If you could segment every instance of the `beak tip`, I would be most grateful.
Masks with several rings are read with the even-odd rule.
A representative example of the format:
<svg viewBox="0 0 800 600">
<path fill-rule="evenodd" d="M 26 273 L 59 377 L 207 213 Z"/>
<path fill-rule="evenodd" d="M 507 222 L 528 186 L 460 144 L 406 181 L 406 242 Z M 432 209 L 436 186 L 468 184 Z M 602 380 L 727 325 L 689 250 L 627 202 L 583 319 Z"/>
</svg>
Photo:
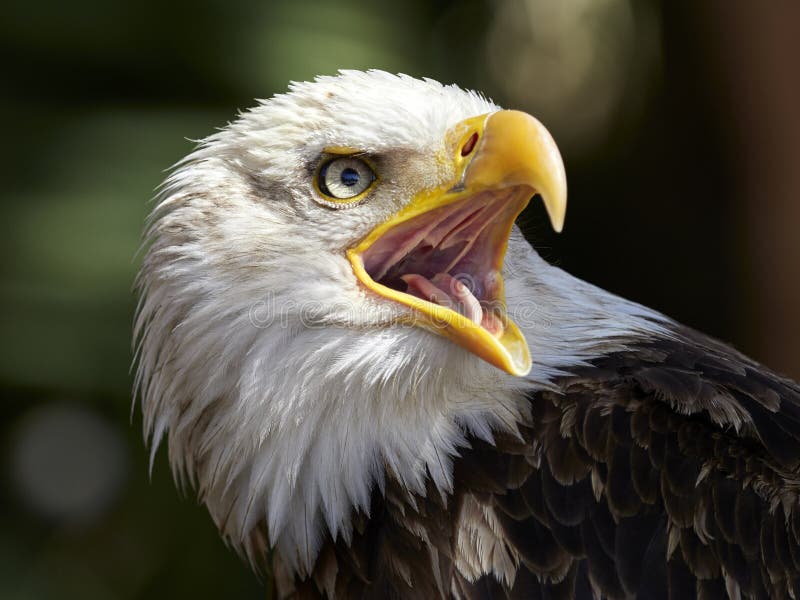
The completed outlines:
<svg viewBox="0 0 800 600">
<path fill-rule="evenodd" d="M 567 201 L 566 198 L 566 192 L 565 190 L 560 193 L 552 194 L 540 194 L 553 230 L 557 233 L 561 233 L 565 222 Z"/>
</svg>

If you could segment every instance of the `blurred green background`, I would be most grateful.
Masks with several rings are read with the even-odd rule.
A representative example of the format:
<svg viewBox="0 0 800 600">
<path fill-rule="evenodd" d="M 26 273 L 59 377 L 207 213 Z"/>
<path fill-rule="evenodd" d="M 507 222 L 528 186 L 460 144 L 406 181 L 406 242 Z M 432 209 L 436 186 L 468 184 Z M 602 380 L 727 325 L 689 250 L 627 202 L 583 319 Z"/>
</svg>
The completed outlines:
<svg viewBox="0 0 800 600">
<path fill-rule="evenodd" d="M 264 588 L 218 537 L 204 509 L 175 490 L 162 452 L 149 479 L 138 409 L 131 416 L 130 329 L 134 300 L 131 290 L 142 223 L 164 170 L 193 148 L 192 140 L 208 135 L 258 98 L 284 90 L 288 81 L 333 73 L 339 68 L 381 68 L 478 88 L 505 106 L 528 110 L 542 119 L 562 147 L 569 177 L 570 209 L 564 234 L 550 234 L 541 208 L 533 205 L 521 218 L 527 234 L 546 257 L 582 277 L 720 337 L 787 374 L 799 376 L 800 148 L 800 12 L 798 3 L 704 2 L 641 0 L 545 0 L 238 2 L 215 0 L 72 2 L 5 0 L 0 21 L 2 148 L 0 267 L 0 446 L 0 599 L 264 598 Z"/>
</svg>

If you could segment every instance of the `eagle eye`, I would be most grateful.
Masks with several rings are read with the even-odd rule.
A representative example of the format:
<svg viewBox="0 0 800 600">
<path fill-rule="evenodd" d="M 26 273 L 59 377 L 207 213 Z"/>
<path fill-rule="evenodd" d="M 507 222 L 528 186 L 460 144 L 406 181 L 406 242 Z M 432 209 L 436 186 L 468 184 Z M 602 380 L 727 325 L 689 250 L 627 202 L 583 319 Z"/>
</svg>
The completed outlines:
<svg viewBox="0 0 800 600">
<path fill-rule="evenodd" d="M 353 156 L 340 156 L 322 162 L 317 172 L 316 179 L 316 187 L 326 201 L 351 203 L 360 200 L 372 186 L 377 178 L 373 170 L 367 162 Z"/>
</svg>

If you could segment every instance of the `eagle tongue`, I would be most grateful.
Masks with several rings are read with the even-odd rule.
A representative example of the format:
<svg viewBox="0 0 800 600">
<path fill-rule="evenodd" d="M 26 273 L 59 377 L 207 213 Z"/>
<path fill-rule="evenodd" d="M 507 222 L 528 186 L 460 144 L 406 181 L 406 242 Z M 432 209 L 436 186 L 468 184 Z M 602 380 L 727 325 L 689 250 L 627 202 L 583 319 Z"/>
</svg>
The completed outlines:
<svg viewBox="0 0 800 600">
<path fill-rule="evenodd" d="M 454 310 L 480 326 L 484 320 L 484 312 L 479 301 L 465 284 L 446 273 L 438 273 L 430 279 L 418 274 L 405 274 L 401 278 L 408 286 L 406 293 Z"/>
<path fill-rule="evenodd" d="M 479 301 L 468 287 L 461 281 L 453 277 L 446 273 L 439 273 L 432 278 L 431 282 L 440 289 L 444 289 L 448 291 L 451 298 L 455 300 L 459 308 L 459 312 L 480 326 L 483 319 L 483 310 Z"/>
<path fill-rule="evenodd" d="M 453 302 L 450 296 L 443 290 L 439 288 L 429 279 L 419 274 L 405 274 L 400 277 L 407 285 L 406 293 L 420 298 L 427 301 L 449 308 L 457 311 L 457 307 Z"/>
</svg>

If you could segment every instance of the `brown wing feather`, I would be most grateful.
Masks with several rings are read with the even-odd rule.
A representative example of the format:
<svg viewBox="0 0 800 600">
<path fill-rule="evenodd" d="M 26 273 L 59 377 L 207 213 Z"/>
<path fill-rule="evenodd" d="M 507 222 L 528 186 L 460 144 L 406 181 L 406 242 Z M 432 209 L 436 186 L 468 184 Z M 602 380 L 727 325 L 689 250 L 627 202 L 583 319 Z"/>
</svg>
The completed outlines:
<svg viewBox="0 0 800 600">
<path fill-rule="evenodd" d="M 482 500 L 496 512 L 506 540 L 520 556 L 516 584 L 504 590 L 502 598 L 554 597 L 567 586 L 574 590 L 574 597 L 641 598 L 800 598 L 800 511 L 797 494 L 800 477 L 800 387 L 774 375 L 729 348 L 692 331 L 681 330 L 673 338 L 658 340 L 602 359 L 562 380 L 560 392 L 541 392 L 531 397 L 532 424 L 522 431 L 529 444 L 543 448 L 524 482 L 507 486 L 506 492 L 485 494 Z M 495 447 L 478 440 L 457 465 L 458 489 L 472 488 L 467 473 L 481 470 L 475 464 L 513 454 L 518 441 L 498 438 Z"/>
</svg>

